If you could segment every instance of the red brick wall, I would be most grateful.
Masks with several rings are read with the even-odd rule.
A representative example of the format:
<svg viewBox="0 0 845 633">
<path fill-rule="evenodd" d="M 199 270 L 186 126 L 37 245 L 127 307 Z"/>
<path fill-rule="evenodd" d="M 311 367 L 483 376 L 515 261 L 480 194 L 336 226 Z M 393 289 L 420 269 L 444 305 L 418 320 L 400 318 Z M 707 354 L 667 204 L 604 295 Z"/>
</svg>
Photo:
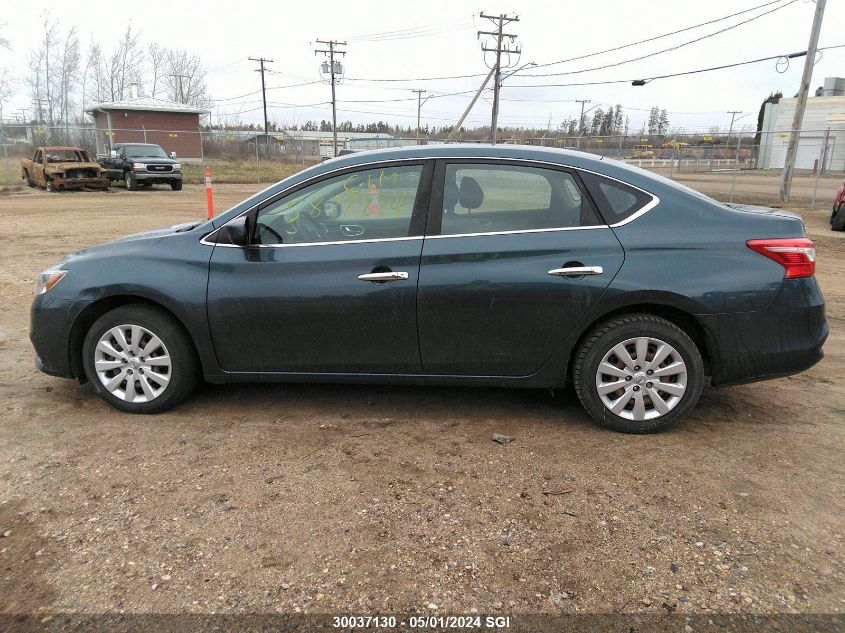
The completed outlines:
<svg viewBox="0 0 845 633">
<path fill-rule="evenodd" d="M 174 150 L 179 158 L 200 158 L 201 152 L 199 129 L 199 115 L 195 113 L 177 113 L 150 111 L 120 110 L 110 110 L 114 143 L 145 142 L 159 144 L 168 154 Z M 105 113 L 98 111 L 94 113 L 95 124 L 98 130 L 108 131 L 108 121 Z"/>
</svg>

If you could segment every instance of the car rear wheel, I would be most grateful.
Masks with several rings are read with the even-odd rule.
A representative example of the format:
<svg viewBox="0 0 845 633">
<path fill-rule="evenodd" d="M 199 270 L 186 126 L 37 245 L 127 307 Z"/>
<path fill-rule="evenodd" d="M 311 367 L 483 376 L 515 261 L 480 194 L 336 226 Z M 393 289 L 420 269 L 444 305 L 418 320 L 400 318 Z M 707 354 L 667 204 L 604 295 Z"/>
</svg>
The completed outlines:
<svg viewBox="0 0 845 633">
<path fill-rule="evenodd" d="M 110 404 L 121 410 L 134 413 L 157 413 L 168 409 L 183 401 L 196 386 L 199 375 L 198 364 L 195 352 L 186 332 L 171 315 L 152 307 L 137 304 L 118 307 L 100 317 L 89 330 L 83 345 L 83 363 L 86 375 L 96 392 Z"/>
<path fill-rule="evenodd" d="M 665 429 L 683 418 L 697 403 L 703 386 L 704 369 L 700 352 L 688 335 L 669 321 L 649 314 L 633 314 L 615 318 L 596 327 L 578 350 L 573 368 L 573 380 L 578 397 L 585 409 L 599 424 L 613 430 L 629 433 L 651 433 Z"/>
<path fill-rule="evenodd" d="M 137 180 L 134 174 L 128 171 L 124 174 L 124 180 L 126 187 L 126 189 L 130 191 L 134 191 L 138 190 Z"/>
</svg>

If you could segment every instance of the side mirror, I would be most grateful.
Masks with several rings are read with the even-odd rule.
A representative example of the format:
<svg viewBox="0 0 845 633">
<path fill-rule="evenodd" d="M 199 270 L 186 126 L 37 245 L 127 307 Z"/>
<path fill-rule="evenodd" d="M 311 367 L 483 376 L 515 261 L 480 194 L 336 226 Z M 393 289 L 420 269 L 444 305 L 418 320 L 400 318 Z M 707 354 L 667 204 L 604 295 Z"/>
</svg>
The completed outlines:
<svg viewBox="0 0 845 633">
<path fill-rule="evenodd" d="M 110 153 L 110 157 L 113 158 L 117 158 L 118 154 L 116 150 L 111 150 Z"/>
<path fill-rule="evenodd" d="M 225 228 L 226 233 L 231 244 L 245 246 L 249 244 L 249 221 L 247 216 L 241 216 L 228 223 Z"/>
<path fill-rule="evenodd" d="M 171 151 L 170 154 L 170 158 L 172 159 L 176 159 L 177 156 L 175 151 Z"/>
</svg>

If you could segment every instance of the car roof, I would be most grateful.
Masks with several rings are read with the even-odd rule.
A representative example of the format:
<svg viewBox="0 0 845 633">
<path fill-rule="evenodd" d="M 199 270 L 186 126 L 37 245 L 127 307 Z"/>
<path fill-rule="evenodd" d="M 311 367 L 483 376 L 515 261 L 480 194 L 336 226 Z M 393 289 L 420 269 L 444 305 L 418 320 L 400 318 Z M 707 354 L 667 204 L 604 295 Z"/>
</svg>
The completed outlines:
<svg viewBox="0 0 845 633">
<path fill-rule="evenodd" d="M 327 160 L 310 169 L 299 173 L 310 176 L 339 169 L 383 161 L 444 158 L 449 159 L 459 158 L 476 159 L 512 159 L 546 163 L 590 171 L 624 181 L 649 191 L 654 187 L 666 186 L 665 180 L 652 173 L 626 163 L 598 155 L 576 150 L 525 145 L 505 144 L 456 143 L 452 144 L 420 145 L 362 151 Z"/>
<path fill-rule="evenodd" d="M 82 148 L 73 146 L 44 146 L 39 149 L 48 150 L 60 150 L 81 151 L 86 151 Z"/>
</svg>

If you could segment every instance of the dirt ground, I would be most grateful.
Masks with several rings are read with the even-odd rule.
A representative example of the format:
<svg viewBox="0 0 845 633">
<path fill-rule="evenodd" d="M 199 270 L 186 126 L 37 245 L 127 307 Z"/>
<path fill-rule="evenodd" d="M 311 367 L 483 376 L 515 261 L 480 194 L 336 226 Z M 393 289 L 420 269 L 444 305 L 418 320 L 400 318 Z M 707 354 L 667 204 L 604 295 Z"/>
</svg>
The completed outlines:
<svg viewBox="0 0 845 633">
<path fill-rule="evenodd" d="M 657 436 L 625 436 L 593 425 L 572 393 L 525 390 L 307 385 L 203 386 L 189 403 L 163 415 L 135 417 L 111 409 L 86 386 L 41 374 L 34 368 L 27 323 L 34 276 L 68 252 L 125 234 L 204 216 L 204 191 L 196 185 L 183 190 L 58 194 L 28 191 L 0 197 L 0 450 L 0 613 L 408 612 L 577 613 L 839 613 L 845 612 L 845 459 L 845 389 L 845 235 L 828 231 L 828 190 L 820 210 L 803 213 L 818 250 L 818 278 L 826 297 L 832 333 L 822 362 L 804 374 L 759 384 L 705 391 L 696 410 L 684 424 Z M 215 190 L 218 209 L 245 198 L 256 186 L 228 184 Z M 492 443 L 493 431 L 516 437 L 509 445 Z"/>
</svg>

